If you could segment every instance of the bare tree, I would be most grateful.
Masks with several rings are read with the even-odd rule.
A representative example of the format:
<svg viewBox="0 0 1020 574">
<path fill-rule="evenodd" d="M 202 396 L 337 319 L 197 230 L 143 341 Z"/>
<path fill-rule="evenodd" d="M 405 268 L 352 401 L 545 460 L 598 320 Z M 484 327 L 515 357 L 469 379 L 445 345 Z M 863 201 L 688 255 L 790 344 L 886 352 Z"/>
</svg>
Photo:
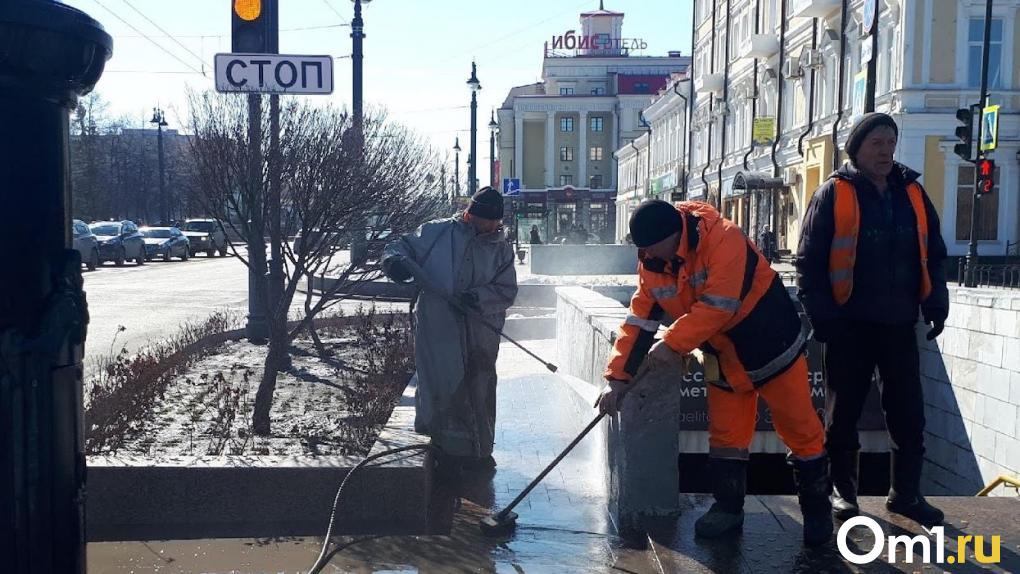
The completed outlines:
<svg viewBox="0 0 1020 574">
<path fill-rule="evenodd" d="M 349 114 L 333 107 L 316 107 L 292 99 L 281 107 L 278 167 L 281 177 L 281 228 L 299 234 L 301 242 L 283 243 L 284 272 L 282 293 L 273 304 L 265 302 L 270 323 L 269 347 L 253 413 L 253 431 L 264 435 L 270 432 L 270 413 L 278 370 L 285 363 L 290 342 L 303 329 L 314 333 L 314 317 L 340 302 L 360 283 L 381 278 L 379 267 L 352 262 L 346 252 L 338 248 L 342 238 L 364 233 L 371 243 L 409 231 L 442 213 L 449 205 L 441 193 L 440 158 L 409 130 L 390 121 L 381 113 L 370 113 L 363 124 L 364 145 L 360 147 Z M 268 138 L 263 138 L 263 150 L 250 150 L 247 134 L 247 102 L 243 97 L 207 93 L 191 96 L 191 150 L 198 173 L 196 183 L 206 211 L 245 237 L 264 238 L 267 230 L 269 211 L 265 203 L 270 183 Z M 306 278 L 327 275 L 334 280 L 316 296 L 307 288 L 302 319 L 292 329 L 287 327 L 288 314 L 299 286 Z M 265 275 L 265 240 L 259 242 L 263 257 L 260 262 L 235 250 L 235 255 L 261 277 Z M 263 157 L 261 180 L 249 182 L 249 160 L 256 151 Z"/>
</svg>

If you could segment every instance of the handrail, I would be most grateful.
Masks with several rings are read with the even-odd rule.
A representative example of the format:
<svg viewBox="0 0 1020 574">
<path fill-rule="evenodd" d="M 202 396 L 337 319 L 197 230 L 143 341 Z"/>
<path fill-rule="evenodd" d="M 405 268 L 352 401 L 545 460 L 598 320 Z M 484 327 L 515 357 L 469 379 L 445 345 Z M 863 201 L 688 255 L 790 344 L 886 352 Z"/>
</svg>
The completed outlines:
<svg viewBox="0 0 1020 574">
<path fill-rule="evenodd" d="M 987 496 L 993 489 L 1002 484 L 1007 484 L 1015 488 L 1020 489 L 1020 479 L 1015 478 L 1007 475 L 999 475 L 997 478 L 981 490 L 974 496 Z"/>
</svg>

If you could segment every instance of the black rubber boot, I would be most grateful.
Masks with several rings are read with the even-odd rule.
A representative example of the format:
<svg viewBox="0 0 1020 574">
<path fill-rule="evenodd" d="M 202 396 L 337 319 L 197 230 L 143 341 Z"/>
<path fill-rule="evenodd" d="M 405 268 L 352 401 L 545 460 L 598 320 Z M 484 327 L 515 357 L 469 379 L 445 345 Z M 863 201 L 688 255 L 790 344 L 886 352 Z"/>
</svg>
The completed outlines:
<svg viewBox="0 0 1020 574">
<path fill-rule="evenodd" d="M 695 532 L 697 536 L 707 538 L 718 538 L 741 530 L 744 518 L 743 507 L 746 485 L 746 472 L 747 460 L 709 458 L 709 475 L 713 483 L 713 493 L 715 501 L 709 511 L 698 519 L 695 524 Z"/>
<path fill-rule="evenodd" d="M 860 514 L 857 498 L 859 462 L 859 451 L 853 451 L 844 451 L 830 452 L 830 474 L 833 486 L 832 503 L 832 512 L 834 517 L 839 520 L 846 520 Z"/>
<path fill-rule="evenodd" d="M 920 493 L 920 479 L 923 462 L 923 455 L 919 453 L 909 454 L 893 450 L 891 454 L 892 466 L 892 486 L 886 504 L 887 510 L 907 517 L 929 528 L 942 524 L 944 517 L 944 512 L 929 504 Z"/>
<path fill-rule="evenodd" d="M 794 478 L 798 489 L 799 501 L 803 518 L 803 541 L 806 546 L 816 546 L 830 542 L 833 533 L 832 508 L 829 497 L 831 490 L 831 485 L 828 474 L 829 462 L 827 455 L 809 461 L 790 459 L 794 469 Z"/>
</svg>

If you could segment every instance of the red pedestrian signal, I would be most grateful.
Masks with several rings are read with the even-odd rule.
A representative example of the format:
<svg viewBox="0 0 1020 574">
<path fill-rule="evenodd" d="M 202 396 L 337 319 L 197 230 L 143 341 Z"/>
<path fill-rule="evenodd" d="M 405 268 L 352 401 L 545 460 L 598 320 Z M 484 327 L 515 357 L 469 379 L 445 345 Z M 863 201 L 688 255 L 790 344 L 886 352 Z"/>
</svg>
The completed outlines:
<svg viewBox="0 0 1020 574">
<path fill-rule="evenodd" d="M 995 185 L 995 164 L 994 160 L 982 159 L 977 161 L 976 165 L 977 171 L 977 194 L 989 194 L 993 192 Z"/>
</svg>

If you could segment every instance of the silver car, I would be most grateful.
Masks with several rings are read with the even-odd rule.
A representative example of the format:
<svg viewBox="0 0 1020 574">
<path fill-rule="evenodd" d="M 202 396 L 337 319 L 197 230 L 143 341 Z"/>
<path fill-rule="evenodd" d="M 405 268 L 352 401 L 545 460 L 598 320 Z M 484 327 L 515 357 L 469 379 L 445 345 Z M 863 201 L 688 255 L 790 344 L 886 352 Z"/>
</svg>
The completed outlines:
<svg viewBox="0 0 1020 574">
<path fill-rule="evenodd" d="M 188 219 L 180 228 L 190 241 L 190 249 L 193 254 L 204 252 L 211 258 L 217 252 L 224 257 L 227 253 L 227 239 L 218 221 L 214 219 Z"/>
<path fill-rule="evenodd" d="M 73 220 L 72 224 L 73 248 L 80 253 L 82 263 L 85 264 L 89 271 L 94 271 L 100 263 L 100 257 L 98 243 L 97 239 L 87 224 L 80 220 Z"/>
</svg>

